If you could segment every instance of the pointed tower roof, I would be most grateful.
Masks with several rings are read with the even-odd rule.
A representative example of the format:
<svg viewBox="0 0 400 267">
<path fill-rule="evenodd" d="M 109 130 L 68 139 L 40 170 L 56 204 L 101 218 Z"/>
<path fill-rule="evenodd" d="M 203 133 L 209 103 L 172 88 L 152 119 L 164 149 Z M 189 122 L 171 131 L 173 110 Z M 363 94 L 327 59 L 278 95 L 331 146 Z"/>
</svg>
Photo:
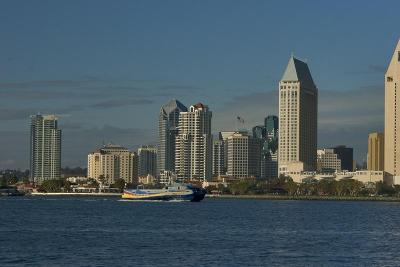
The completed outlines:
<svg viewBox="0 0 400 267">
<path fill-rule="evenodd" d="M 391 73 L 395 71 L 395 66 L 399 64 L 400 64 L 400 38 L 399 40 L 393 54 L 386 72 L 386 75 L 394 75 Z"/>
<path fill-rule="evenodd" d="M 316 87 L 313 80 L 309 69 L 307 63 L 304 62 L 298 59 L 293 56 L 291 56 L 281 81 L 300 81 L 301 84 L 305 87 L 309 89 L 316 89 Z"/>
<path fill-rule="evenodd" d="M 167 105 L 162 106 L 161 111 L 167 114 L 171 113 L 173 110 L 177 109 L 181 112 L 187 112 L 187 107 L 184 105 L 179 101 L 175 99 L 173 99 L 166 104 Z"/>
</svg>

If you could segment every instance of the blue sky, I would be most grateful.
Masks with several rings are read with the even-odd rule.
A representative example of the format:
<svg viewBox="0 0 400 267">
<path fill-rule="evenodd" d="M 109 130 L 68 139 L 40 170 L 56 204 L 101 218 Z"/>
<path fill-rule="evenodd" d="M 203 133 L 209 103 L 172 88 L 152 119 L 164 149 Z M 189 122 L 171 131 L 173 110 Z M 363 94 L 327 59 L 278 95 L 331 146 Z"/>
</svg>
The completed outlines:
<svg viewBox="0 0 400 267">
<path fill-rule="evenodd" d="M 136 150 L 140 144 L 156 143 L 157 118 L 160 106 L 172 98 L 177 98 L 187 105 L 201 101 L 209 105 L 213 113 L 213 131 L 235 129 L 235 119 L 238 114 L 245 119 L 248 128 L 261 123 L 265 115 L 277 113 L 277 83 L 283 73 L 291 53 L 307 61 L 319 90 L 319 147 L 343 144 L 354 146 L 356 159 L 360 161 L 366 158 L 368 132 L 383 130 L 383 76 L 400 34 L 398 23 L 398 12 L 400 5 L 399 1 L 385 1 L 384 5 L 376 1 L 184 1 L 100 1 L 13 1 L 0 2 L 0 160 L 0 168 L 28 168 L 29 115 L 37 112 L 58 114 L 63 132 L 63 166 L 85 166 L 87 153 L 103 143 L 112 141 Z"/>
</svg>

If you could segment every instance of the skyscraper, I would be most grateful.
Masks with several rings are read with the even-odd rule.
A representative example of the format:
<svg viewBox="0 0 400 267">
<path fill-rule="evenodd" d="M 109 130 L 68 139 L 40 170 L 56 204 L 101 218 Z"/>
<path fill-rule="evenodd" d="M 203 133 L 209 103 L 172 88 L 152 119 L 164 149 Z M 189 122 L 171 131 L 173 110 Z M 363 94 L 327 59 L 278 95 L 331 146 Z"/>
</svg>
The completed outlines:
<svg viewBox="0 0 400 267">
<path fill-rule="evenodd" d="M 58 127 L 58 118 L 54 115 L 33 115 L 31 118 L 30 151 L 30 177 L 31 181 L 39 184 L 46 180 L 57 179 L 61 179 L 61 131 Z"/>
<path fill-rule="evenodd" d="M 158 157 L 157 161 L 158 167 L 158 173 L 165 171 L 175 171 L 175 140 L 178 133 L 178 129 L 177 129 L 179 121 L 180 112 L 187 112 L 187 107 L 177 100 L 173 99 L 168 103 L 161 108 L 159 116 L 159 132 L 158 153 Z"/>
<path fill-rule="evenodd" d="M 316 169 L 317 141 L 317 112 L 318 90 L 313 80 L 307 64 L 292 56 L 289 60 L 287 67 L 279 84 L 279 146 L 278 150 L 279 156 L 279 172 L 282 173 L 292 170 L 297 171 L 311 171 Z"/>
<path fill-rule="evenodd" d="M 224 132 L 219 132 L 217 137 L 214 137 L 213 142 L 213 155 L 212 153 L 213 161 L 213 168 L 212 166 L 213 172 L 213 176 L 216 177 L 223 175 L 226 175 L 227 169 L 227 138 L 235 133 L 234 131 L 226 131 Z"/>
<path fill-rule="evenodd" d="M 189 111 L 185 112 L 181 112 L 179 117 L 178 134 L 176 139 L 175 168 L 177 179 L 181 181 L 187 179 L 207 180 L 211 178 L 212 174 L 212 147 L 211 124 L 212 113 L 207 106 L 201 103 L 190 106 Z"/>
<path fill-rule="evenodd" d="M 279 122 L 278 117 L 273 115 L 270 115 L 265 118 L 265 124 L 266 134 L 268 138 L 278 138 L 278 132 Z"/>
<path fill-rule="evenodd" d="M 400 40 L 399 40 L 392 57 L 388 68 L 385 75 L 385 109 L 384 154 L 384 168 L 385 174 L 389 179 L 389 183 L 400 184 L 400 134 L 399 130 L 400 124 L 400 105 L 399 107 L 400 100 Z"/>
<path fill-rule="evenodd" d="M 256 138 L 261 139 L 265 139 L 266 137 L 266 129 L 263 125 L 259 125 L 252 128 L 253 137 Z"/>
<path fill-rule="evenodd" d="M 249 134 L 237 132 L 227 138 L 227 157 L 228 155 L 227 164 L 227 175 L 233 178 L 239 179 L 250 178 L 258 179 L 260 176 L 261 151 L 262 139 L 255 137 L 247 135 Z"/>
<path fill-rule="evenodd" d="M 212 153 L 213 161 L 212 167 L 213 169 L 213 177 L 217 177 L 221 175 L 225 175 L 226 173 L 225 154 L 224 147 L 225 149 L 224 142 L 220 134 L 219 134 L 217 138 L 213 139 L 213 155 Z"/>
<path fill-rule="evenodd" d="M 278 116 L 270 115 L 265 118 L 266 137 L 267 141 L 263 147 L 264 154 L 263 157 L 262 172 L 263 170 L 262 176 L 268 179 L 272 179 L 278 177 L 278 133 L 279 123 Z"/>
<path fill-rule="evenodd" d="M 368 170 L 381 171 L 385 170 L 384 169 L 384 134 L 382 133 L 370 133 L 368 137 L 368 157 L 367 166 Z"/>
<path fill-rule="evenodd" d="M 156 147 L 148 145 L 147 146 L 143 146 L 138 149 L 139 163 L 138 162 L 139 170 L 139 175 L 140 177 L 150 175 L 154 177 L 156 177 L 157 173 L 157 151 Z"/>
</svg>

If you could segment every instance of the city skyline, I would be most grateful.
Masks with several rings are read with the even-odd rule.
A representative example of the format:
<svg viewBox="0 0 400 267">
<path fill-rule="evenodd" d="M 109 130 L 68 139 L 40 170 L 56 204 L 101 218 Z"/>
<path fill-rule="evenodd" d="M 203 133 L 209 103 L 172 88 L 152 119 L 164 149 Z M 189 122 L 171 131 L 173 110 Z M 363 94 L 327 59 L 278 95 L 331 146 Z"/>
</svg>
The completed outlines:
<svg viewBox="0 0 400 267">
<path fill-rule="evenodd" d="M 400 87 L 400 59 L 399 0 L 353 0 L 345 1 L 289 0 L 274 1 L 214 0 L 84 0 L 2 0 L 0 11 L 0 185 L 1 243 L 0 266 L 371 266 L 397 266 L 399 261 L 397 227 L 400 223 Z"/>
<path fill-rule="evenodd" d="M 63 133 L 63 166 L 84 166 L 87 153 L 105 142 L 113 141 L 135 151 L 141 144 L 157 144 L 157 119 L 159 107 L 174 97 L 185 103 L 205 102 L 212 108 L 214 115 L 212 132 L 235 130 L 235 116 L 244 117 L 247 128 L 258 125 L 267 114 L 277 114 L 277 84 L 289 55 L 293 53 L 307 59 L 319 90 L 318 147 L 329 147 L 342 144 L 354 147 L 356 161 L 366 160 L 368 132 L 383 132 L 383 76 L 400 33 L 388 26 L 396 22 L 395 9 L 381 11 L 377 3 L 367 2 L 362 14 L 357 13 L 357 3 L 352 1 L 345 11 L 337 4 L 307 3 L 292 2 L 293 9 L 283 20 L 278 14 L 285 4 L 256 2 L 250 5 L 222 1 L 215 4 L 206 3 L 193 6 L 178 1 L 172 4 L 175 9 L 161 2 L 155 7 L 145 3 L 138 5 L 127 2 L 111 11 L 111 25 L 101 19 L 110 6 L 100 1 L 93 7 L 95 11 L 89 23 L 85 18 L 85 3 L 79 9 L 72 3 L 57 4 L 46 2 L 36 4 L 26 3 L 26 11 L 21 12 L 17 4 L 11 2 L 2 7 L 1 25 L 8 25 L 16 19 L 22 22 L 11 29 L 0 26 L 5 41 L 0 46 L 4 52 L 0 59 L 0 117 L 1 121 L 0 142 L 4 152 L 0 156 L 0 168 L 29 168 L 29 135 L 26 125 L 30 115 L 38 112 L 58 115 Z M 139 13 L 148 14 L 150 9 L 160 16 L 163 23 L 149 21 Z M 314 15 L 298 21 L 298 12 L 310 15 L 310 9 Z M 73 14 L 76 19 L 72 24 L 62 13 Z M 293 21 L 305 31 L 299 31 L 291 27 Z M 29 41 L 30 47 L 21 46 Z M 178 23 L 186 27 L 174 27 Z M 51 25 L 43 22 L 53 20 Z M 342 20 L 336 21 L 339 13 Z M 136 23 L 144 27 L 133 27 Z M 378 27 L 380 31 L 369 31 Z M 183 12 L 193 16 L 183 16 Z"/>
</svg>

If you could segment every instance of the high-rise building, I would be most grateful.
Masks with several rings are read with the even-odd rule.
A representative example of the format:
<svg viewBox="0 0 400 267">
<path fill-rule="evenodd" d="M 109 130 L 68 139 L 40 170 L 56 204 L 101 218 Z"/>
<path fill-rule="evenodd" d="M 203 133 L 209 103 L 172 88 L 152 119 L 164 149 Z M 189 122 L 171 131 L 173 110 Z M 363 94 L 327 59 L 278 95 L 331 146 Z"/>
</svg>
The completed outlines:
<svg viewBox="0 0 400 267">
<path fill-rule="evenodd" d="M 226 174 L 226 167 L 225 160 L 224 155 L 225 157 L 224 146 L 224 142 L 221 137 L 220 134 L 217 138 L 213 139 L 213 165 L 213 177 L 217 177 Z"/>
<path fill-rule="evenodd" d="M 266 134 L 268 138 L 278 138 L 278 132 L 279 122 L 278 117 L 273 115 L 270 115 L 265 118 L 265 123 L 264 125 L 266 130 Z"/>
<path fill-rule="evenodd" d="M 270 150 L 268 152 L 264 154 L 262 170 L 264 173 L 262 174 L 263 178 L 268 180 L 273 179 L 278 177 L 278 152 L 276 151 L 274 152 Z"/>
<path fill-rule="evenodd" d="M 261 148 L 262 144 L 262 139 L 256 138 L 247 134 L 238 132 L 227 137 L 227 149 L 228 153 L 227 166 L 227 175 L 233 178 L 239 179 L 250 178 L 259 179 L 260 177 Z"/>
<path fill-rule="evenodd" d="M 263 148 L 264 154 L 262 164 L 262 171 L 265 172 L 261 175 L 267 179 L 272 179 L 278 177 L 278 133 L 279 123 L 278 116 L 270 115 L 265 118 L 265 122 L 266 136 L 267 142 Z"/>
<path fill-rule="evenodd" d="M 342 169 L 342 163 L 340 159 L 333 149 L 318 149 L 317 152 L 317 170 L 320 172 L 340 172 Z"/>
<path fill-rule="evenodd" d="M 376 133 L 370 133 L 368 137 L 368 157 L 367 166 L 368 170 L 381 171 L 385 170 L 384 169 L 384 134 L 375 132 Z"/>
<path fill-rule="evenodd" d="M 279 146 L 278 150 L 279 156 L 279 172 L 284 173 L 291 170 L 302 171 L 312 171 L 316 169 L 317 141 L 317 112 L 318 90 L 315 85 L 307 64 L 301 60 L 297 59 L 292 56 L 289 60 L 287 67 L 279 84 L 279 136 L 278 140 Z"/>
<path fill-rule="evenodd" d="M 61 178 L 61 131 L 58 127 L 58 120 L 56 116 L 52 115 L 33 115 L 31 118 L 31 122 L 30 126 L 31 130 L 30 139 L 30 178 L 32 182 L 39 184 L 46 180 L 59 179 Z"/>
<path fill-rule="evenodd" d="M 344 146 L 345 145 L 341 145 L 332 148 L 334 153 L 337 154 L 339 160 L 340 158 L 341 162 L 341 168 L 344 172 L 344 170 L 352 172 L 353 170 L 354 172 L 354 167 L 353 152 L 353 148 Z"/>
<path fill-rule="evenodd" d="M 388 68 L 385 75 L 385 114 L 384 147 L 384 168 L 385 174 L 389 183 L 400 184 L 400 133 L 399 129 L 400 125 L 400 102 L 400 40 L 399 40 L 392 57 Z"/>
<path fill-rule="evenodd" d="M 212 175 L 212 146 L 211 123 L 212 113 L 207 106 L 201 103 L 196 104 L 191 106 L 187 112 L 181 112 L 179 116 L 178 134 L 176 138 L 175 163 L 175 170 L 178 180 L 181 181 L 186 179 L 205 180 L 211 179 Z"/>
<path fill-rule="evenodd" d="M 261 125 L 259 125 L 252 128 L 253 137 L 256 138 L 262 139 L 266 139 L 266 130 L 265 126 Z"/>
<path fill-rule="evenodd" d="M 225 131 L 223 132 L 219 132 L 217 137 L 213 137 L 213 156 L 212 154 L 213 160 L 213 177 L 217 177 L 222 175 L 226 175 L 227 169 L 227 138 L 235 133 L 234 131 Z"/>
<path fill-rule="evenodd" d="M 176 137 L 178 133 L 178 127 L 180 112 L 187 112 L 187 107 L 177 100 L 173 99 L 170 102 L 163 106 L 161 108 L 159 116 L 159 136 L 157 161 L 158 167 L 158 173 L 165 171 L 175 171 L 175 145 Z"/>
<path fill-rule="evenodd" d="M 87 173 L 88 178 L 92 178 L 97 180 L 106 184 L 113 184 L 116 179 L 122 179 L 128 183 L 138 183 L 138 157 L 136 153 L 130 151 L 124 147 L 117 145 L 112 144 L 108 144 L 97 150 L 93 152 L 88 155 L 88 168 L 87 166 L 88 175 Z"/>
<path fill-rule="evenodd" d="M 139 161 L 138 165 L 139 167 L 138 174 L 139 172 L 139 177 L 150 175 L 154 177 L 156 177 L 157 173 L 157 148 L 154 146 L 146 145 L 148 146 L 143 146 L 138 149 L 138 153 Z"/>
</svg>

